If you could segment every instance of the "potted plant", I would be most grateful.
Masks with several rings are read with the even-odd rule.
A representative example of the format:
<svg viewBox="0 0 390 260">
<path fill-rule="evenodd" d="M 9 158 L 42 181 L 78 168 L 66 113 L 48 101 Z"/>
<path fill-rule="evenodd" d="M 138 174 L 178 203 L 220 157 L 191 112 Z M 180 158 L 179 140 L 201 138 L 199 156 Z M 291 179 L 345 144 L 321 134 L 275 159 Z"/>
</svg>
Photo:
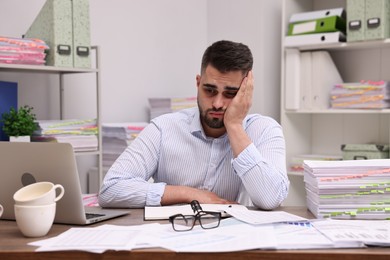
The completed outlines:
<svg viewBox="0 0 390 260">
<path fill-rule="evenodd" d="M 2 114 L 2 118 L 1 122 L 4 124 L 2 129 L 6 135 L 10 137 L 10 141 L 30 141 L 33 133 L 37 128 L 37 124 L 35 123 L 36 115 L 32 112 L 33 108 L 27 105 L 20 107 L 17 111 L 15 108 L 11 107 L 10 111 Z"/>
</svg>

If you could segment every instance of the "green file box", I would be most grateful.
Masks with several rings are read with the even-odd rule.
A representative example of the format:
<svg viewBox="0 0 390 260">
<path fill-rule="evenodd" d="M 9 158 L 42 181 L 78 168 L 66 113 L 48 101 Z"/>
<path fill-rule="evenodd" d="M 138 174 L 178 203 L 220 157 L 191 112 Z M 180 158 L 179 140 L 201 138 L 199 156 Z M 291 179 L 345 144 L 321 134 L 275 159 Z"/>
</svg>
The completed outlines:
<svg viewBox="0 0 390 260">
<path fill-rule="evenodd" d="M 366 24 L 365 39 L 367 40 L 384 39 L 390 37 L 390 0 L 366 0 L 365 13 Z"/>
<path fill-rule="evenodd" d="M 73 4 L 73 45 L 74 49 L 73 54 L 73 66 L 79 68 L 91 68 L 90 47 L 90 29 L 89 6 L 89 0 L 72 0 Z"/>
<path fill-rule="evenodd" d="M 24 37 L 29 38 L 37 38 L 45 41 L 50 48 L 46 58 L 46 65 L 64 67 L 73 67 L 72 48 L 73 43 L 72 16 L 72 6 L 70 0 L 47 0 L 36 18 Z"/>
<path fill-rule="evenodd" d="M 289 36 L 294 35 L 309 34 L 316 33 L 333 32 L 340 31 L 344 33 L 346 32 L 346 24 L 344 19 L 339 16 L 332 16 L 330 17 L 320 18 L 318 19 L 300 22 L 292 23 L 289 24 L 289 28 L 288 33 Z"/>
<path fill-rule="evenodd" d="M 369 144 L 343 144 L 341 147 L 342 152 L 343 156 L 343 160 L 351 160 L 372 159 L 384 159 L 389 158 L 389 145 Z"/>
<path fill-rule="evenodd" d="M 70 67 L 91 68 L 90 51 L 90 34 L 89 11 L 89 0 L 47 0 L 36 18 L 24 37 L 29 38 L 38 38 L 43 40 L 49 45 L 50 49 L 46 58 L 46 65 L 62 67 Z"/>
<path fill-rule="evenodd" d="M 347 20 L 347 42 L 363 41 L 365 40 L 366 22 L 365 16 L 366 4 L 366 0 L 347 0 L 346 4 Z"/>
</svg>

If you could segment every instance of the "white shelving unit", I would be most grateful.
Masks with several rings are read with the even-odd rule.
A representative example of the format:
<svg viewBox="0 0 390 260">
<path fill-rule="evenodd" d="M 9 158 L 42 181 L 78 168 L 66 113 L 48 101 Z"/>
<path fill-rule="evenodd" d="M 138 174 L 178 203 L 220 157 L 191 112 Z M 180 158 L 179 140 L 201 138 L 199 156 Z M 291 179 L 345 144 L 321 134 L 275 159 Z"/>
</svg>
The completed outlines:
<svg viewBox="0 0 390 260">
<path fill-rule="evenodd" d="M 100 55 L 98 46 L 91 46 L 91 53 L 95 53 L 95 64 L 94 68 L 79 68 L 57 67 L 50 66 L 28 65 L 0 64 L 0 72 L 25 73 L 29 73 L 50 74 L 54 74 L 59 75 L 59 85 L 60 89 L 59 94 L 59 103 L 60 119 L 64 119 L 64 108 L 66 102 L 71 102 L 71 100 L 65 100 L 64 94 L 65 88 L 64 76 L 75 74 L 91 73 L 95 74 L 96 78 L 96 114 L 98 130 L 98 151 L 80 152 L 75 153 L 76 156 L 91 155 L 96 155 L 98 158 L 98 164 L 99 186 L 103 178 L 102 163 L 102 147 L 101 124 L 101 112 L 100 108 L 101 88 L 100 72 L 99 70 L 100 66 L 99 59 Z"/>
<path fill-rule="evenodd" d="M 390 139 L 390 109 L 376 110 L 350 109 L 303 109 L 289 110 L 285 108 L 286 94 L 286 63 L 285 55 L 287 48 L 282 41 L 281 102 L 281 121 L 286 140 L 287 166 L 294 155 L 307 154 L 341 155 L 341 145 L 349 143 L 377 143 L 388 144 Z M 294 48 L 301 52 L 308 51 L 324 50 L 329 52 L 344 82 L 356 82 L 362 80 L 390 80 L 390 39 L 348 43 L 336 43 L 325 45 L 311 45 Z M 288 22 L 291 14 L 331 8 L 346 7 L 346 0 L 284 0 L 283 5 L 282 24 L 282 40 L 286 35 Z M 306 205 L 306 194 L 302 174 L 289 172 L 289 176 L 291 184 L 289 196 L 283 205 Z"/>
</svg>

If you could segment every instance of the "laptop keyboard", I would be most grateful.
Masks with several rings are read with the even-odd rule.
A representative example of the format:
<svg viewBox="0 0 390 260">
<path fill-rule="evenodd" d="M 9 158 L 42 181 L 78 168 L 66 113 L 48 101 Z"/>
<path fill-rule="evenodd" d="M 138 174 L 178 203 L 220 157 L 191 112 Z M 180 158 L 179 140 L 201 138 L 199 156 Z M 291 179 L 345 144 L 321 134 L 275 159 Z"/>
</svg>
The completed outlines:
<svg viewBox="0 0 390 260">
<path fill-rule="evenodd" d="M 86 218 L 88 219 L 92 219 L 93 218 L 105 216 L 104 214 L 89 213 L 86 213 Z"/>
</svg>

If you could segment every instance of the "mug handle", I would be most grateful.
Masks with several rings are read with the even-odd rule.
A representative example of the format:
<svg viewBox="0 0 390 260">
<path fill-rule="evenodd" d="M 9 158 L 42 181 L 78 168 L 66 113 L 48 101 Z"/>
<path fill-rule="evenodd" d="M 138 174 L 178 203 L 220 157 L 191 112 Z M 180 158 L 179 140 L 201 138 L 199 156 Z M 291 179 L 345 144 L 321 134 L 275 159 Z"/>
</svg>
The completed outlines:
<svg viewBox="0 0 390 260">
<path fill-rule="evenodd" d="M 58 189 L 56 188 L 60 189 L 60 194 L 55 198 L 54 202 L 56 202 L 62 198 L 64 194 L 65 191 L 63 186 L 59 184 L 55 184 L 57 185 L 54 185 L 54 189 Z"/>
</svg>

